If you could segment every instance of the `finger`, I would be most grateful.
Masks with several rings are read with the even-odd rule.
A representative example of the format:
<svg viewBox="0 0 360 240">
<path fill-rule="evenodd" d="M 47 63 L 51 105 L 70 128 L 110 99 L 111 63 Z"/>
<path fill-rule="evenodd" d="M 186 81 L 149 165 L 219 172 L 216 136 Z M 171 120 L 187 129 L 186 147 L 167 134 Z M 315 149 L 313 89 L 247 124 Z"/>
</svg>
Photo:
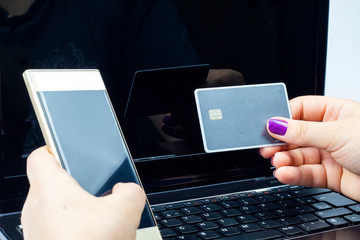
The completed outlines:
<svg viewBox="0 0 360 240">
<path fill-rule="evenodd" d="M 304 96 L 295 98 L 290 101 L 290 106 L 292 114 L 293 119 L 311 121 L 329 121 L 336 120 L 343 106 L 349 103 L 351 101 L 343 99 L 341 100 L 335 98 L 320 96 Z"/>
<path fill-rule="evenodd" d="M 141 217 L 145 204 L 146 200 L 146 196 L 144 190 L 138 185 L 134 183 L 119 183 L 114 186 L 112 190 L 112 194 L 108 195 L 109 196 L 104 197 L 108 203 L 113 205 L 116 210 L 120 208 L 121 214 L 125 215 L 126 218 L 132 219 L 132 227 L 137 228 L 140 222 Z"/>
<path fill-rule="evenodd" d="M 321 162 L 321 154 L 319 149 L 317 148 L 308 147 L 304 148 L 299 148 L 287 151 L 280 152 L 276 153 L 272 159 L 272 165 L 278 168 L 285 166 L 300 166 L 306 164 L 320 164 Z"/>
<path fill-rule="evenodd" d="M 323 122 L 315 122 L 295 120 L 288 119 L 282 118 L 271 118 L 267 123 L 267 129 L 270 135 L 275 138 L 290 144 L 293 144 L 301 146 L 309 146 L 321 148 L 326 150 L 331 151 L 335 149 L 339 143 L 337 142 L 338 138 L 338 133 L 341 132 L 342 126 L 343 128 L 341 121 Z"/>
<path fill-rule="evenodd" d="M 341 189 L 343 194 L 357 201 L 360 201 L 360 192 L 358 191 L 354 191 L 354 189 L 359 189 L 360 187 L 360 176 L 349 171 L 344 168 L 343 171 L 341 182 Z"/>
<path fill-rule="evenodd" d="M 298 148 L 298 146 L 296 145 L 283 145 L 279 146 L 269 147 L 260 148 L 259 150 L 259 154 L 263 156 L 263 157 L 267 159 L 273 157 L 277 152 L 286 151 Z"/>
<path fill-rule="evenodd" d="M 51 180 L 54 175 L 60 173 L 65 172 L 60 165 L 53 155 L 51 155 L 46 146 L 37 149 L 31 153 L 27 160 L 27 174 L 30 184 L 40 184 L 45 183 Z"/>
<path fill-rule="evenodd" d="M 281 167 L 275 171 L 274 175 L 280 182 L 291 185 L 297 185 L 323 188 L 327 187 L 327 178 L 325 168 L 319 164 L 313 165 L 304 165 L 297 167 L 291 166 L 287 166 Z"/>
</svg>

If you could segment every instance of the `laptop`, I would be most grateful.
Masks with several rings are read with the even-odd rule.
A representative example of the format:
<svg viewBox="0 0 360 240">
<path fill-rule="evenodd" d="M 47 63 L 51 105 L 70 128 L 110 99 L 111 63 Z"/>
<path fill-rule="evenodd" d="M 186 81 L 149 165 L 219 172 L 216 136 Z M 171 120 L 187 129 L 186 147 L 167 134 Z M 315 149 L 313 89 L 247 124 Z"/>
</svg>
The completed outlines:
<svg viewBox="0 0 360 240">
<path fill-rule="evenodd" d="M 129 104 L 125 113 L 118 113 L 119 119 L 125 116 L 122 126 L 141 179 L 164 239 L 280 239 L 284 238 L 317 239 L 344 235 L 343 239 L 357 239 L 359 235 L 358 219 L 359 203 L 326 189 L 310 188 L 283 185 L 272 177 L 272 169 L 269 160 L 265 160 L 254 150 L 235 151 L 220 153 L 205 153 L 191 108 L 192 102 L 187 98 L 180 98 L 176 104 L 170 104 L 170 99 L 166 106 L 151 106 L 146 113 L 133 109 L 145 95 L 140 94 L 139 75 L 134 80 L 130 98 L 139 99 Z M 213 30 L 220 26 L 226 39 L 226 32 L 240 44 L 216 45 L 215 37 L 206 39 L 217 46 L 209 55 L 203 48 L 205 44 L 194 33 L 192 40 L 204 62 L 210 63 L 212 69 L 228 67 L 242 72 L 247 84 L 283 81 L 287 86 L 290 97 L 307 94 L 323 94 L 325 79 L 327 28 L 329 1 L 310 1 L 300 6 L 286 1 L 257 1 L 249 2 L 250 11 L 246 14 L 235 14 L 243 21 L 236 21 L 232 18 L 218 18 Z M 14 182 L 9 175 L 7 184 L 2 184 L 2 195 L 7 193 L 6 207 L 2 201 L 0 221 L 0 239 L 22 239 L 19 221 L 21 205 L 26 195 L 26 178 L 17 178 Z M 184 18 L 185 23 L 192 22 L 188 25 L 190 36 L 193 30 L 198 33 L 209 29 L 192 27 L 189 25 L 201 26 L 201 19 L 187 18 L 185 12 L 195 11 L 197 17 L 203 9 L 211 6 L 215 9 L 220 10 L 209 3 L 200 6 L 194 5 L 179 12 Z M 245 28 L 245 24 L 261 21 L 273 31 L 267 32 L 268 28 L 260 29 Z M 244 11 L 238 4 L 249 1 L 231 1 L 234 5 L 227 11 Z M 158 88 L 149 94 L 159 96 L 168 89 Z M 186 109 L 190 110 L 189 118 L 182 118 Z M 13 186 L 22 186 L 19 191 L 10 191 Z M 264 18 L 252 18 L 255 11 Z M 126 121 L 127 117 L 135 119 L 132 125 Z M 203 83 L 204 77 L 200 74 L 196 80 Z M 229 30 L 230 23 L 240 31 Z M 148 74 L 144 71 L 141 78 L 147 78 Z M 273 14 L 280 9 L 288 10 Z M 264 42 L 265 45 L 249 44 Z M 142 143 L 149 143 L 152 147 L 148 147 Z"/>
</svg>

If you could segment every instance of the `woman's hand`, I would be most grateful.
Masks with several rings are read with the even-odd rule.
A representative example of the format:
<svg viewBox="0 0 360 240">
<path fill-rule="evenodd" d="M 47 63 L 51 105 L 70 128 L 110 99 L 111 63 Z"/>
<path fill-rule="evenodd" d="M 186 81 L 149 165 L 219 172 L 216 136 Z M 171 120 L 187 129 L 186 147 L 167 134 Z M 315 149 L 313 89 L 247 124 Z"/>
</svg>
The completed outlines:
<svg viewBox="0 0 360 240">
<path fill-rule="evenodd" d="M 332 189 L 360 202 L 360 157 L 360 103 L 354 101 L 348 100 L 317 96 L 309 96 L 296 98 L 290 101 L 290 106 L 294 120 L 274 117 L 267 122 L 267 128 L 270 135 L 289 144 L 285 146 L 272 147 L 260 149 L 261 155 L 266 158 L 272 158 L 272 165 L 277 168 L 273 175 L 280 181 L 286 184 L 328 188 Z"/>
<path fill-rule="evenodd" d="M 28 177 L 30 182 L 30 189 L 25 203 L 23 209 L 21 219 L 25 239 L 134 239 L 145 203 L 145 195 L 142 189 L 137 185 L 132 183 L 120 184 L 115 185 L 111 194 L 104 197 L 94 197 L 81 188 L 79 184 L 64 170 L 60 166 L 54 157 L 48 152 L 46 147 L 42 147 L 31 154 L 28 159 L 27 168 Z"/>
</svg>

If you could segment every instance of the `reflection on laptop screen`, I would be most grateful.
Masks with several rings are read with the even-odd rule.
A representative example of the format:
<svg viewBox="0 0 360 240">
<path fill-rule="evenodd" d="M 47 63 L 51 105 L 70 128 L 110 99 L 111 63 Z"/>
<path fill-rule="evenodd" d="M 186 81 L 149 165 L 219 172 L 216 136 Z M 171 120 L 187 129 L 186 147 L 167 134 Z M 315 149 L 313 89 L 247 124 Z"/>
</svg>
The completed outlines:
<svg viewBox="0 0 360 240">
<path fill-rule="evenodd" d="M 126 111 L 124 115 L 125 121 L 125 131 L 128 132 L 127 137 L 128 144 L 136 161 L 144 161 L 168 158 L 172 158 L 177 156 L 202 154 L 204 152 L 200 132 L 193 93 L 195 89 L 206 85 L 206 79 L 209 69 L 209 65 L 208 64 L 188 66 L 141 71 L 136 72 Z"/>
<path fill-rule="evenodd" d="M 211 72 L 215 69 L 231 69 L 241 74 L 246 84 L 285 82 L 290 97 L 313 94 L 323 94 L 327 32 L 328 1 L 303 1 L 299 0 L 289 1 L 231 1 L 230 5 L 222 1 L 197 3 L 174 0 L 179 14 L 186 26 L 195 49 L 203 63 L 209 64 Z M 146 190 L 150 192 L 161 189 L 166 190 L 177 188 L 181 186 L 195 186 L 206 183 L 219 183 L 225 181 L 271 176 L 271 164 L 258 155 L 256 150 L 250 150 L 205 154 L 200 135 L 197 117 L 194 113 L 193 88 L 204 86 L 205 79 L 176 79 L 176 85 L 172 85 L 178 73 L 167 70 L 168 76 L 164 79 L 159 80 L 156 71 L 140 72 L 135 77 L 125 116 L 125 134 L 131 153 L 135 160 Z M 197 84 L 191 84 L 193 80 Z"/>
</svg>

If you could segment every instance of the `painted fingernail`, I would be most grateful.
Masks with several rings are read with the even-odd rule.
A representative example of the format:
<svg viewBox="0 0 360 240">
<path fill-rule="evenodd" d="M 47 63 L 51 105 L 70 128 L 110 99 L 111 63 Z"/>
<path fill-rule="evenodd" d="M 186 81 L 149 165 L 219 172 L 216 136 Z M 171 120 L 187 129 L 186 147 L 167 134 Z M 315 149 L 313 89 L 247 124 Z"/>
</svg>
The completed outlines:
<svg viewBox="0 0 360 240">
<path fill-rule="evenodd" d="M 286 134 L 288 126 L 288 123 L 286 121 L 277 119 L 270 119 L 268 123 L 268 127 L 270 132 L 277 135 L 284 136 Z"/>
</svg>

